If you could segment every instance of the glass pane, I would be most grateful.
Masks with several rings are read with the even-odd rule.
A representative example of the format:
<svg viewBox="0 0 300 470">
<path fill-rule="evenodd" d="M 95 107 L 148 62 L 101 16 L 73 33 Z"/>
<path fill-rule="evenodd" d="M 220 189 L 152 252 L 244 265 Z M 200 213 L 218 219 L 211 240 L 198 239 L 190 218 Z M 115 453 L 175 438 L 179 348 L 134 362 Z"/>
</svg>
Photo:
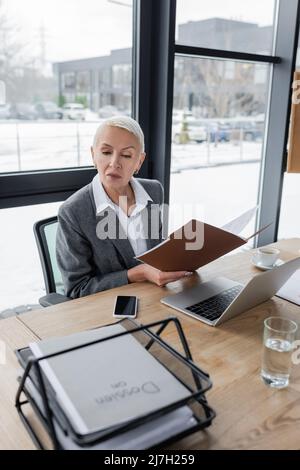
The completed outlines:
<svg viewBox="0 0 300 470">
<path fill-rule="evenodd" d="M 300 219 L 298 215 L 299 213 L 300 189 L 300 174 L 291 174 L 285 173 L 284 176 L 282 197 L 280 211 L 280 215 L 278 233 L 278 239 L 284 238 L 299 237 L 300 235 Z M 296 69 L 299 73 L 300 69 L 300 37 L 299 37 L 297 54 Z M 299 88 L 297 88 L 297 99 L 299 95 Z"/>
<path fill-rule="evenodd" d="M 257 204 L 259 179 L 263 145 L 265 121 L 269 83 L 270 66 L 266 65 L 206 59 L 176 57 L 175 64 L 174 102 L 173 114 L 170 204 L 178 208 L 173 212 L 182 213 L 184 223 L 194 216 L 214 225 L 221 226 Z M 243 235 L 251 235 L 255 222 L 254 218 L 250 225 L 244 230 Z M 178 226 L 181 221 L 171 218 L 170 231 Z"/>
<path fill-rule="evenodd" d="M 283 191 L 280 212 L 280 219 L 278 235 L 278 239 L 295 237 L 299 238 L 300 234 L 299 202 L 300 200 L 300 174 L 289 174 L 285 173 L 284 178 Z"/>
<path fill-rule="evenodd" d="M 207 48 L 237 51 L 251 53 L 266 54 L 268 55 L 272 53 L 272 49 L 274 30 L 274 16 L 276 0 L 245 0 L 241 2 L 240 0 L 210 0 L 209 2 L 202 0 L 177 0 L 176 42 L 180 44 Z"/>
<path fill-rule="evenodd" d="M 133 0 L 116 2 L 108 0 L 63 0 L 29 0 L 25 2 L 18 0 L 1 0 L 0 8 L 0 173 L 81 166 L 91 164 L 90 147 L 93 135 L 101 120 L 115 114 L 131 115 L 132 75 L 132 10 Z"/>
<path fill-rule="evenodd" d="M 55 286 L 56 286 L 56 292 L 64 295 L 65 291 L 62 276 L 57 262 L 56 253 L 56 237 L 58 225 L 58 221 L 55 222 L 48 225 L 44 228 L 45 237 L 47 241 L 47 245 L 49 252 L 50 260 L 50 265 L 52 268 Z"/>
<path fill-rule="evenodd" d="M 18 311 L 26 311 L 26 305 L 34 305 L 38 304 L 38 299 L 46 294 L 45 289 L 43 275 L 37 247 L 33 231 L 33 226 L 36 221 L 57 215 L 59 207 L 62 203 L 57 201 L 57 203 L 45 204 L 0 210 L 1 241 L 0 248 L 0 276 L 1 280 L 0 291 L 0 314 L 5 310 L 18 308 Z"/>
</svg>

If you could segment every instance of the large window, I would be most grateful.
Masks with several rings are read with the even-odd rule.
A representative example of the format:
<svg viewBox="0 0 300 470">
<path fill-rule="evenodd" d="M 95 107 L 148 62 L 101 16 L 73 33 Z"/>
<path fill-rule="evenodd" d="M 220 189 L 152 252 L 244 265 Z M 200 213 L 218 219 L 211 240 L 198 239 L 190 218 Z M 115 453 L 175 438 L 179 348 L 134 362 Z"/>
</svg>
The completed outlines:
<svg viewBox="0 0 300 470">
<path fill-rule="evenodd" d="M 13 208 L 0 210 L 0 224 L 4 229 L 1 241 L 2 285 L 2 309 L 22 303 L 36 302 L 42 291 L 43 283 L 32 232 L 33 221 L 56 214 L 59 203 L 91 180 L 94 174 L 89 149 L 94 131 L 102 119 L 117 113 L 131 114 L 139 119 L 145 133 L 147 158 L 142 169 L 142 176 L 159 179 L 165 185 L 165 195 L 172 205 L 186 206 L 184 217 L 191 218 L 193 206 L 199 211 L 196 215 L 219 226 L 260 202 L 257 225 L 261 227 L 274 222 L 257 240 L 258 244 L 269 243 L 276 238 L 277 222 L 291 75 L 294 65 L 294 42 L 299 23 L 299 0 L 293 0 L 176 0 L 26 0 L 1 0 L 0 10 L 0 208 Z M 299 183 L 297 175 L 285 175 L 281 234 L 289 236 L 298 233 L 295 214 Z M 28 243 L 30 256 L 21 263 Z M 26 285 L 28 274 L 38 272 L 39 279 L 33 275 Z M 10 276 L 7 272 L 14 272 L 14 282 Z M 245 233 L 250 233 L 255 220 Z M 6 93 L 6 104 L 1 100 Z M 25 265 L 26 273 L 19 267 Z"/>
<path fill-rule="evenodd" d="M 181 202 L 197 206 L 201 204 L 205 220 L 216 225 L 221 225 L 257 204 L 260 168 L 262 156 L 270 66 L 263 64 L 254 64 L 208 59 L 176 57 L 175 66 L 174 100 L 172 131 L 171 189 L 170 202 L 176 205 Z M 264 79 L 257 83 L 256 79 L 257 68 Z M 253 218 L 252 229 L 255 221 Z"/>
<path fill-rule="evenodd" d="M 91 180 L 94 171 L 83 167 L 91 166 L 90 147 L 95 130 L 103 119 L 117 113 L 131 114 L 132 72 L 133 0 L 116 2 L 108 0 L 25 0 L 1 0 L 0 5 L 0 84 L 5 85 L 6 103 L 0 103 L 0 200 L 2 207 L 28 205 L 23 207 L 0 209 L 1 242 L 0 247 L 0 276 L 1 280 L 0 311 L 26 304 L 36 304 L 39 297 L 45 294 L 43 278 L 32 228 L 35 221 L 57 214 L 60 202 L 45 204 L 40 202 L 62 200 Z M 114 84 L 113 70 L 117 70 L 117 80 Z"/>
<path fill-rule="evenodd" d="M 124 2 L 115 2 L 108 0 L 63 0 L 28 0 L 24 2 L 17 0 L 3 0 L 0 4 L 0 78 L 6 85 L 6 103 L 0 113 L 0 173 L 72 167 L 90 164 L 89 149 L 93 134 L 102 118 L 118 113 L 131 114 L 132 81 L 131 77 L 132 59 L 132 0 Z"/>
<path fill-rule="evenodd" d="M 267 1 L 257 10 L 252 2 L 220 1 L 212 0 L 205 9 L 201 7 L 201 2 L 190 0 L 184 1 L 178 0 L 177 7 L 174 83 L 170 193 L 170 203 L 177 205 L 181 202 L 201 209 L 205 221 L 220 226 L 257 204 L 260 186 L 261 165 L 263 160 L 264 141 L 268 110 L 268 102 L 272 62 L 275 4 L 273 0 Z M 254 230 L 255 217 L 246 229 L 245 235 Z M 269 54 L 263 58 L 258 54 Z M 189 212 L 185 218 L 191 218 Z"/>
<path fill-rule="evenodd" d="M 24 312 L 27 305 L 36 305 L 40 297 L 46 294 L 43 276 L 37 248 L 33 232 L 33 226 L 35 222 L 46 217 L 56 216 L 60 203 L 53 203 L 32 206 L 9 209 L 1 209 L 0 214 L 1 235 L 0 254 L 0 275 L 1 279 L 0 292 L 0 313 L 6 310 L 18 307 L 20 308 L 14 311 Z"/>
</svg>

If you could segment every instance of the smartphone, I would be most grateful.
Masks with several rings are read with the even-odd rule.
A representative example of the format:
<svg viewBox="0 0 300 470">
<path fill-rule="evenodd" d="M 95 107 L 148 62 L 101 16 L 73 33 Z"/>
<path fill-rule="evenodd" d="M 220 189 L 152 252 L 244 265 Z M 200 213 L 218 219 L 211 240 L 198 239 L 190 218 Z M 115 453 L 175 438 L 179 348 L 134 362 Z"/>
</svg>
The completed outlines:
<svg viewBox="0 0 300 470">
<path fill-rule="evenodd" d="M 133 296 L 117 296 L 115 303 L 114 309 L 113 316 L 117 318 L 135 318 L 137 314 L 137 297 Z"/>
</svg>

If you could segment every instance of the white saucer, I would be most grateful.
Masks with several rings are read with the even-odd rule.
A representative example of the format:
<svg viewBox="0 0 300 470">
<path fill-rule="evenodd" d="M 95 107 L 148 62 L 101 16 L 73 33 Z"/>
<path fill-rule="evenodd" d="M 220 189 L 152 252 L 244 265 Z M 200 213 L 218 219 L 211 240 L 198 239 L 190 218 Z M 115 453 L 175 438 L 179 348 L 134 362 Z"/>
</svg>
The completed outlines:
<svg viewBox="0 0 300 470">
<path fill-rule="evenodd" d="M 271 266 L 266 266 L 261 264 L 261 262 L 256 262 L 253 257 L 252 260 L 252 264 L 259 269 L 263 270 L 264 271 L 273 269 L 273 268 L 281 265 L 284 264 L 284 261 L 280 259 L 277 259 L 275 263 Z"/>
</svg>

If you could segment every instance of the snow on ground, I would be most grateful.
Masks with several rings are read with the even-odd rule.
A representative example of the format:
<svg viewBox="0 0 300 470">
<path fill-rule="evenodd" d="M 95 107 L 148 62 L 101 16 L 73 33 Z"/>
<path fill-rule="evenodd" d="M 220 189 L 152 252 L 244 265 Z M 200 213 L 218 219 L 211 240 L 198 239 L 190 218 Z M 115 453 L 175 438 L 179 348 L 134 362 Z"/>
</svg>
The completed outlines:
<svg viewBox="0 0 300 470">
<path fill-rule="evenodd" d="M 0 122 L 0 137 L 1 141 L 0 158 L 1 172 L 39 170 L 43 169 L 60 168 L 85 165 L 89 165 L 91 161 L 90 148 L 95 131 L 101 120 L 88 122 L 51 121 Z M 217 144 L 205 142 L 201 144 L 193 143 L 185 145 L 173 145 L 172 172 L 177 172 L 188 168 L 196 168 L 218 164 L 259 160 L 261 156 L 262 142 L 247 142 L 242 141 L 234 143 L 222 142 Z"/>
<path fill-rule="evenodd" d="M 99 125 L 100 121 L 86 122 L 52 121 L 16 122 L 6 122 L 0 123 L 0 137 L 1 141 L 0 158 L 1 172 L 37 170 L 89 165 L 91 162 L 90 152 L 89 150 L 95 131 Z"/>
<path fill-rule="evenodd" d="M 171 218 L 169 230 L 173 230 L 178 224 L 178 212 L 183 212 L 182 223 L 194 216 L 189 211 L 198 209 L 198 216 L 209 223 L 220 226 L 257 204 L 257 199 L 261 153 L 261 142 L 243 142 L 237 145 L 229 143 L 220 143 L 216 146 L 205 144 L 173 145 L 172 152 L 170 195 L 170 202 L 175 208 L 177 215 Z M 32 228 L 35 221 L 55 215 L 61 202 L 41 205 L 0 210 L 1 237 L 0 244 L 0 311 L 19 305 L 37 303 L 39 297 L 45 294 L 43 277 Z M 100 122 L 82 123 L 56 122 L 58 123 L 36 122 L 18 126 L 22 170 L 65 167 L 90 164 L 89 150 L 94 132 Z M 279 232 L 280 238 L 300 235 L 300 221 L 299 212 L 300 194 L 299 175 L 286 175 L 283 197 L 281 223 Z M 16 147 L 16 123 L 0 124 L 0 138 L 2 143 L 0 151 L 0 171 L 18 171 L 18 161 Z M 250 235 L 254 227 L 253 220 L 244 231 L 244 235 Z"/>
</svg>

